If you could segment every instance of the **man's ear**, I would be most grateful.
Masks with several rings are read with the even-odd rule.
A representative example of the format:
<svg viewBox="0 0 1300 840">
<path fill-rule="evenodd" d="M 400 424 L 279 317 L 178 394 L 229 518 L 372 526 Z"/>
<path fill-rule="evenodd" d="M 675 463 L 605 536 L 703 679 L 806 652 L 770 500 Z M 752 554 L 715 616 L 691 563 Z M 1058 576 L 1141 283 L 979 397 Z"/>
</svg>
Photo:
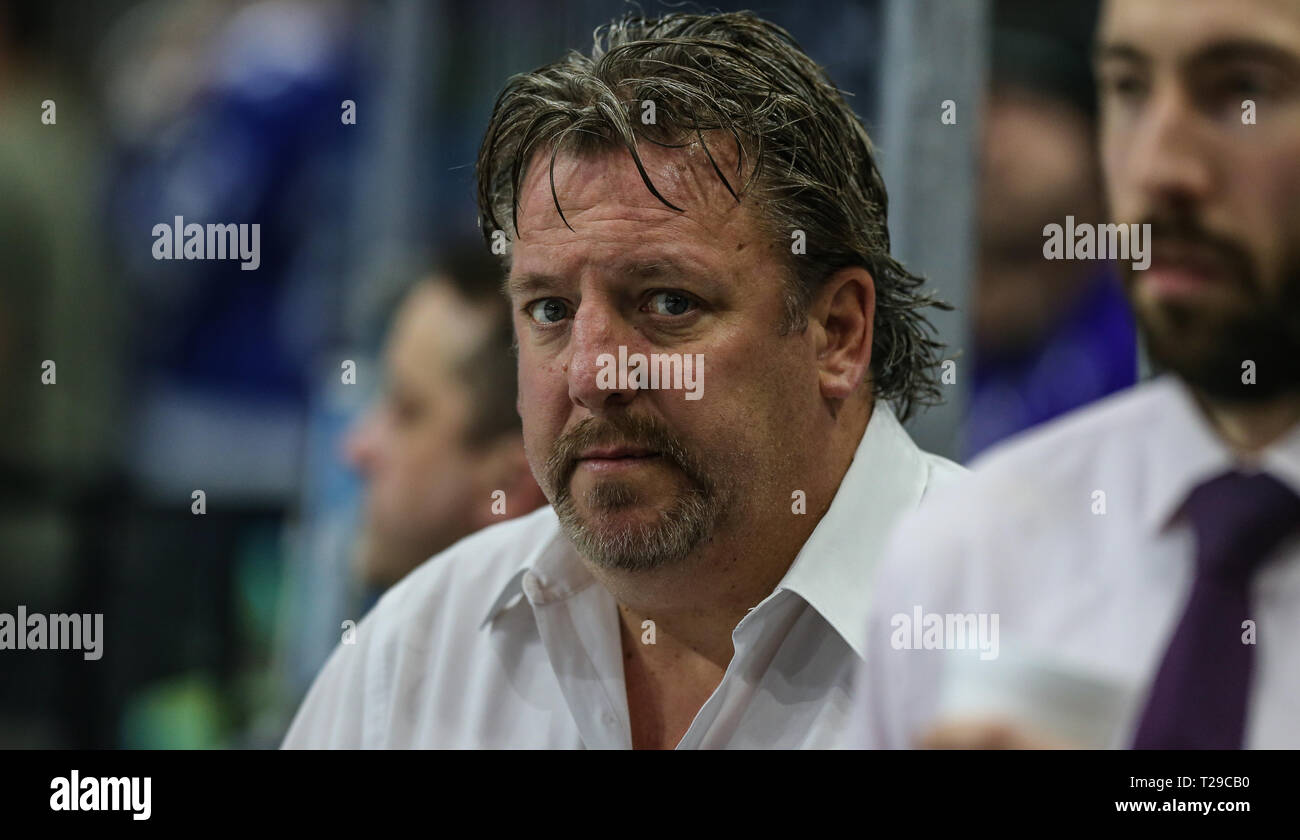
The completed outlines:
<svg viewBox="0 0 1300 840">
<path fill-rule="evenodd" d="M 534 479 L 524 449 L 522 435 L 506 435 L 487 447 L 479 458 L 482 469 L 480 495 L 483 501 L 475 506 L 475 530 L 531 512 L 548 501 Z M 493 512 L 500 509 L 492 494 L 497 490 L 504 491 L 504 513 Z"/>
<path fill-rule="evenodd" d="M 827 399 L 845 400 L 865 384 L 871 361 L 875 307 L 874 279 L 868 270 L 859 266 L 850 266 L 838 270 L 829 277 L 811 301 L 809 313 L 810 326 L 815 327 L 816 356 L 819 372 L 819 386 L 822 396 Z"/>
</svg>

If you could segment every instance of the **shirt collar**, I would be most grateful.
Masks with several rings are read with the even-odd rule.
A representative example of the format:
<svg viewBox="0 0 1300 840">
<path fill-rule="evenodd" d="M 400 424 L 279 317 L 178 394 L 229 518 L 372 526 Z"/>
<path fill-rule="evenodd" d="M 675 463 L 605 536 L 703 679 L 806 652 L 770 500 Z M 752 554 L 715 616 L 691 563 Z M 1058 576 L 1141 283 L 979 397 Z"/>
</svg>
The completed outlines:
<svg viewBox="0 0 1300 840">
<path fill-rule="evenodd" d="M 480 630 L 489 624 L 502 613 L 514 606 L 523 598 L 522 583 L 524 577 L 527 572 L 527 568 L 520 568 L 511 576 L 501 590 L 491 606 L 486 613 L 480 625 Z"/>
<path fill-rule="evenodd" d="M 928 479 L 928 468 L 924 453 L 917 447 L 886 404 L 877 401 L 853 460 L 827 510 L 777 588 L 796 592 L 824 618 L 861 659 L 865 656 L 862 636 L 870 607 L 872 574 L 886 546 L 886 539 L 900 518 L 920 502 Z"/>
<path fill-rule="evenodd" d="M 564 536 L 553 508 L 549 506 L 533 515 L 539 517 L 537 530 L 530 529 L 524 537 L 534 543 L 501 589 L 480 625 L 484 627 L 502 613 L 516 605 L 526 596 L 533 604 L 545 603 L 566 598 L 594 583 L 595 579 L 582 562 L 569 540 Z"/>
<path fill-rule="evenodd" d="M 919 503 L 928 479 L 927 460 L 885 403 L 877 402 L 849 467 L 829 507 L 774 591 L 788 590 L 800 596 L 820 614 L 858 655 L 863 658 L 862 629 L 866 626 L 871 592 L 871 575 L 885 546 L 885 539 L 901 516 Z M 596 582 L 560 529 L 554 510 L 547 508 L 546 527 L 537 543 L 499 593 L 484 619 L 483 626 L 527 596 L 534 603 L 543 603 L 567 597 Z"/>
<path fill-rule="evenodd" d="M 1164 375 L 1151 383 L 1150 387 L 1162 390 L 1157 418 L 1141 431 L 1148 486 L 1144 501 L 1143 518 L 1150 530 L 1159 531 L 1168 525 L 1196 486 L 1231 469 L 1265 470 L 1300 494 L 1300 425 L 1248 462 L 1237 456 L 1215 431 L 1189 388 L 1173 375 Z M 1130 434 L 1132 430 L 1116 430 L 1117 434 Z"/>
<path fill-rule="evenodd" d="M 1258 467 L 1283 482 L 1300 496 L 1300 425 L 1299 423 L 1277 442 L 1265 450 L 1260 457 Z"/>
</svg>

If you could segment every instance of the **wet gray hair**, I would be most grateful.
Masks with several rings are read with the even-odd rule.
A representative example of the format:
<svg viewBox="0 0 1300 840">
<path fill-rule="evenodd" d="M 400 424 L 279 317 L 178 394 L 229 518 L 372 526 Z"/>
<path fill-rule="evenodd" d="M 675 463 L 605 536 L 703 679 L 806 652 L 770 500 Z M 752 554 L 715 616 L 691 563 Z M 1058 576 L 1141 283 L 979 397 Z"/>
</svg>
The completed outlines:
<svg viewBox="0 0 1300 840">
<path fill-rule="evenodd" d="M 699 142 L 716 174 L 737 202 L 752 198 L 761 229 L 775 240 L 788 240 L 796 229 L 806 233 L 806 255 L 791 254 L 782 331 L 804 330 L 811 298 L 836 269 L 859 265 L 872 273 L 876 299 L 871 369 L 873 395 L 890 402 L 904 420 L 919 406 L 939 402 L 937 373 L 943 349 L 925 312 L 928 307 L 951 308 L 921 289 L 924 282 L 890 256 L 886 192 L 866 129 L 821 67 L 809 58 L 787 31 L 748 12 L 713 14 L 673 14 L 651 19 L 632 13 L 596 29 L 590 56 L 573 51 L 554 63 L 511 77 L 497 99 L 477 160 L 479 220 L 485 239 L 499 229 L 512 239 L 516 236 L 519 190 L 532 155 L 548 146 L 552 197 L 563 220 L 554 182 L 554 160 L 565 141 L 576 155 L 622 145 L 628 150 L 648 190 L 666 206 L 680 211 L 661 195 L 645 171 L 638 149 L 639 140 L 673 148 Z M 736 174 L 729 178 L 704 140 L 707 132 L 735 141 Z M 655 102 L 656 118 L 652 126 L 642 123 L 639 110 L 646 99 Z"/>
</svg>

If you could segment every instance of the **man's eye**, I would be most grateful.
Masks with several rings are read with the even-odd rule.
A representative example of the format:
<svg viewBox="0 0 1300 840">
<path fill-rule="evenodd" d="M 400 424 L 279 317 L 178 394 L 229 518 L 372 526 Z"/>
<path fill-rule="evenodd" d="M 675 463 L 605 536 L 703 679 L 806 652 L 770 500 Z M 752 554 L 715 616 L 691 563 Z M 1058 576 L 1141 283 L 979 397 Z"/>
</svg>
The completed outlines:
<svg viewBox="0 0 1300 840">
<path fill-rule="evenodd" d="M 1121 98 L 1130 98 L 1141 95 L 1145 90 L 1145 85 L 1142 79 L 1135 75 L 1129 74 L 1114 74 L 1102 79 L 1101 88 L 1106 93 Z"/>
<path fill-rule="evenodd" d="M 556 298 L 547 298 L 536 301 L 528 307 L 528 314 L 536 323 L 547 324 L 555 323 L 565 318 L 568 313 L 568 308 L 564 301 Z"/>
<path fill-rule="evenodd" d="M 673 292 L 658 292 L 651 296 L 649 303 L 650 309 L 656 314 L 668 316 L 678 316 L 686 313 L 693 304 L 692 300 L 685 295 Z"/>
<path fill-rule="evenodd" d="M 1234 100 L 1261 98 L 1271 93 L 1272 87 L 1267 80 L 1258 74 L 1241 72 L 1227 75 L 1220 82 L 1220 91 L 1226 96 Z"/>
<path fill-rule="evenodd" d="M 419 420 L 423 412 L 422 407 L 418 402 L 405 397 L 394 395 L 389 397 L 389 407 L 393 418 L 398 425 L 409 425 Z"/>
</svg>

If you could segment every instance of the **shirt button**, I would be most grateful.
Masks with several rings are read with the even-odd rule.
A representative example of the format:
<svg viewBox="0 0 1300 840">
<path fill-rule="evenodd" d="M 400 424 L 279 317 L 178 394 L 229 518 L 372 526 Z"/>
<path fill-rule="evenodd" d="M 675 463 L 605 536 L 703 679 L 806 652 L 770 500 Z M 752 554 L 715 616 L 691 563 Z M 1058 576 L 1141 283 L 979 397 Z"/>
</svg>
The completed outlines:
<svg viewBox="0 0 1300 840">
<path fill-rule="evenodd" d="M 604 723 L 608 726 L 614 726 L 617 720 L 614 714 L 606 711 L 603 715 L 603 719 Z"/>
</svg>

